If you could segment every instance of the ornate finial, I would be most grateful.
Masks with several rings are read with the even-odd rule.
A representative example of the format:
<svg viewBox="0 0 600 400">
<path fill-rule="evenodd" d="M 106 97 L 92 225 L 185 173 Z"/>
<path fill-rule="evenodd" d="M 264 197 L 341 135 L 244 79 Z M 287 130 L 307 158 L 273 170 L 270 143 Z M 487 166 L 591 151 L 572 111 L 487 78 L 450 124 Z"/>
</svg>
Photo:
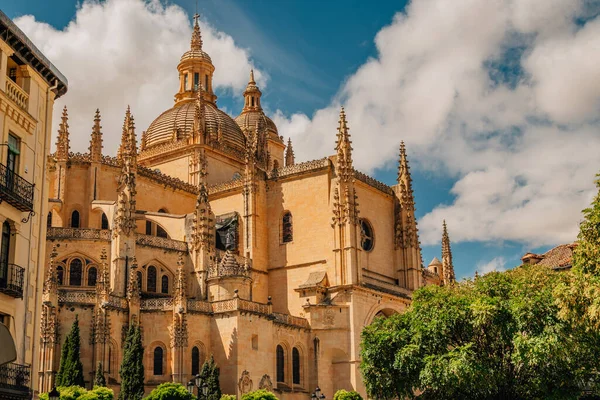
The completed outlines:
<svg viewBox="0 0 600 400">
<path fill-rule="evenodd" d="M 191 41 L 191 50 L 197 51 L 201 51 L 203 42 L 202 41 L 200 29 L 199 24 L 199 15 L 196 13 L 194 16 L 194 23 L 192 36 Z"/>
<path fill-rule="evenodd" d="M 442 263 L 443 277 L 443 281 L 445 285 L 452 284 L 455 282 L 455 276 L 453 264 L 452 259 L 452 254 L 450 245 L 450 241 L 445 220 L 443 222 L 442 247 Z"/>
<path fill-rule="evenodd" d="M 290 139 L 289 137 L 288 142 L 285 154 L 285 166 L 290 166 L 295 164 L 295 157 L 292 145 L 291 137 Z"/>
<path fill-rule="evenodd" d="M 119 158 L 121 162 L 121 173 L 119 177 L 118 195 L 114 235 L 121 233 L 128 235 L 136 229 L 135 215 L 136 205 L 135 194 L 136 196 L 137 148 L 135 130 L 133 118 L 128 107 L 126 113 L 123 129 L 123 134 L 119 154 Z"/>
<path fill-rule="evenodd" d="M 414 209 L 414 195 L 412 187 L 412 181 L 409 164 L 407 158 L 405 145 L 403 141 L 401 141 L 399 155 L 398 175 L 397 180 L 398 183 L 401 187 L 401 191 L 400 202 L 403 207 L 410 209 Z"/>
<path fill-rule="evenodd" d="M 345 111 L 343 107 L 341 107 L 338 131 L 336 145 L 337 156 L 336 165 L 336 171 L 339 177 L 345 182 L 350 181 L 353 176 L 353 171 L 352 150 L 348 125 L 347 124 Z"/>
<path fill-rule="evenodd" d="M 101 128 L 101 117 L 99 109 L 97 109 L 95 114 L 90 143 L 89 149 L 90 153 L 91 160 L 94 162 L 100 162 L 102 159 L 102 153 L 103 143 Z"/>
<path fill-rule="evenodd" d="M 56 293 L 58 289 L 58 281 L 55 270 L 54 266 L 55 260 L 57 256 L 57 248 L 56 244 L 54 244 L 51 251 L 49 261 L 46 278 L 44 282 L 43 291 L 44 297 L 44 301 L 49 300 L 52 293 Z"/>
<path fill-rule="evenodd" d="M 130 273 L 129 282 L 127 290 L 127 297 L 130 301 L 133 298 L 138 298 L 139 300 L 140 294 L 140 288 L 141 282 L 138 282 L 137 265 L 137 261 L 134 255 L 131 260 L 131 266 Z"/>
<path fill-rule="evenodd" d="M 56 159 L 59 161 L 67 161 L 69 157 L 70 145 L 69 134 L 68 115 L 67 108 L 68 107 L 64 106 L 63 111 L 61 118 L 61 122 L 59 126 L 57 141 L 56 146 Z"/>
<path fill-rule="evenodd" d="M 193 215 L 192 238 L 191 242 L 193 250 L 198 250 L 202 248 L 211 249 L 213 239 L 214 219 L 208 197 L 208 191 L 205 153 L 201 152 L 198 155 L 199 172 L 198 181 L 198 194 L 195 211 Z"/>
<path fill-rule="evenodd" d="M 247 83 L 251 84 L 255 84 L 256 83 L 255 81 L 253 69 L 251 69 L 250 72 L 249 82 Z"/>
<path fill-rule="evenodd" d="M 174 297 L 177 299 L 184 299 L 186 296 L 186 280 L 185 267 L 185 263 L 183 259 L 183 255 L 180 253 L 178 257 L 177 266 L 177 281 L 176 281 Z"/>
</svg>

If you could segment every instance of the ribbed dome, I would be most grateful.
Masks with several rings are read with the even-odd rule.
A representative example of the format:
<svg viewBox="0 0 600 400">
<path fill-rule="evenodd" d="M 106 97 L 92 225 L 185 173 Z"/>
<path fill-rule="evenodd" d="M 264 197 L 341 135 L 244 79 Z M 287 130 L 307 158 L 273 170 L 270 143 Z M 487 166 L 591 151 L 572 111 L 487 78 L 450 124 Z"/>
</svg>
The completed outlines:
<svg viewBox="0 0 600 400">
<path fill-rule="evenodd" d="M 190 59 L 202 59 L 207 61 L 212 64 L 212 61 L 210 57 L 207 53 L 200 49 L 192 49 L 187 51 L 181 56 L 180 62 Z"/>
<path fill-rule="evenodd" d="M 274 122 L 261 111 L 251 111 L 249 112 L 245 112 L 235 118 L 235 121 L 239 126 L 242 130 L 247 129 L 254 129 L 258 120 L 259 128 L 260 129 L 266 128 L 268 132 L 271 139 L 281 141 L 280 137 L 279 137 L 277 128 Z"/>
<path fill-rule="evenodd" d="M 189 101 L 183 103 L 177 104 L 172 108 L 164 112 L 152 122 L 146 132 L 146 140 L 145 147 L 147 148 L 161 143 L 173 141 L 175 136 L 174 131 L 180 135 L 191 134 L 194 125 L 195 109 L 195 101 Z M 207 102 L 203 102 L 204 110 L 205 126 L 208 133 L 217 136 L 220 127 L 223 141 L 230 146 L 243 151 L 245 148 L 245 137 L 240 128 L 232 118 L 224 112 L 220 110 L 214 104 Z"/>
</svg>

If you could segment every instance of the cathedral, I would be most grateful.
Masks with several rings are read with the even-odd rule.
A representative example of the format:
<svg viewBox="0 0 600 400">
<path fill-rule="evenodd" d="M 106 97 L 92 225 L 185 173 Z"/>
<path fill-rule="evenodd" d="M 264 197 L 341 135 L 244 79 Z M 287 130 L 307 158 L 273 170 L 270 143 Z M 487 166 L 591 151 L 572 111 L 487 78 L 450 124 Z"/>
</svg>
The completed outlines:
<svg viewBox="0 0 600 400">
<path fill-rule="evenodd" d="M 104 155 L 100 111 L 95 111 L 88 153 L 70 153 L 67 108 L 63 111 L 55 153 L 48 157 L 49 189 L 45 270 L 39 351 L 39 391 L 49 391 L 54 385 L 63 341 L 77 316 L 81 332 L 81 354 L 86 382 L 91 386 L 97 365 L 102 364 L 108 386 L 119 392 L 119 371 L 125 334 L 130 324 L 140 324 L 142 332 L 146 393 L 163 382 L 188 383 L 211 354 L 220 368 L 222 393 L 240 395 L 261 388 L 274 392 L 280 399 L 309 399 L 317 386 L 330 399 L 338 388 L 366 393 L 359 369 L 361 329 L 377 318 L 401 312 L 410 304 L 412 291 L 427 284 L 447 284 L 455 279 L 446 225 L 442 241 L 442 262 L 435 259 L 426 269 L 422 262 L 410 172 L 404 144 L 400 144 L 397 185 L 388 186 L 354 169 L 349 125 L 343 107 L 331 136 L 333 156 L 297 163 L 291 141 L 279 136 L 275 123 L 262 111 L 260 90 L 251 71 L 240 116 L 233 118 L 218 108 L 212 82 L 215 69 L 209 55 L 203 51 L 199 24 L 196 16 L 190 47 L 178 62 L 179 86 L 172 107 L 158 116 L 138 138 L 132 110 L 126 109 L 120 145 L 116 157 Z"/>
</svg>

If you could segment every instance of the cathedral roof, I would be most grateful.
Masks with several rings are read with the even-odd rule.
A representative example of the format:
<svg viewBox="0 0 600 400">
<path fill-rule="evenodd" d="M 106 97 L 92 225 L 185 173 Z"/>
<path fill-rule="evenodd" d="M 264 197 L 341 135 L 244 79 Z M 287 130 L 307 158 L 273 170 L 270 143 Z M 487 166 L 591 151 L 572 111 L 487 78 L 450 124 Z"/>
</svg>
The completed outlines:
<svg viewBox="0 0 600 400">
<path fill-rule="evenodd" d="M 442 264 L 440 260 L 436 257 L 435 256 L 429 264 L 429 266 L 442 266 Z"/>
<path fill-rule="evenodd" d="M 173 107 L 165 111 L 151 123 L 146 133 L 145 149 L 158 144 L 177 140 L 177 136 L 191 134 L 194 126 L 195 108 L 195 101 L 189 101 L 182 103 L 178 103 Z M 245 147 L 245 136 L 236 122 L 226 113 L 218 109 L 215 104 L 208 102 L 203 102 L 204 112 L 205 128 L 207 132 L 216 134 L 220 130 L 224 142 L 232 147 L 236 148 L 243 151 Z"/>
<path fill-rule="evenodd" d="M 282 142 L 279 136 L 277 128 L 274 122 L 261 111 L 251 111 L 243 113 L 234 119 L 235 121 L 242 130 L 247 129 L 254 129 L 258 121 L 259 129 L 266 129 L 269 135 L 269 138 L 275 140 Z"/>
</svg>

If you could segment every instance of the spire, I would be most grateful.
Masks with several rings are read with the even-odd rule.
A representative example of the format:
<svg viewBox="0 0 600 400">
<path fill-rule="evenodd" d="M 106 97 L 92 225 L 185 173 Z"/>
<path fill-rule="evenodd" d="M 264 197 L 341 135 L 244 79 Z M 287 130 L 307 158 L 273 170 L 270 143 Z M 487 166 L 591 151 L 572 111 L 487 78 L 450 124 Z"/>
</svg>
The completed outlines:
<svg viewBox="0 0 600 400">
<path fill-rule="evenodd" d="M 192 239 L 192 247 L 197 250 L 201 248 L 210 249 L 213 241 L 213 235 L 214 221 L 212 212 L 208 197 L 208 193 L 207 176 L 205 155 L 202 151 L 199 155 L 198 192 L 195 210 L 193 218 Z"/>
<path fill-rule="evenodd" d="M 44 302 L 51 301 L 52 295 L 57 293 L 58 289 L 58 281 L 55 268 L 54 267 L 55 261 L 57 254 L 57 248 L 56 244 L 54 244 L 50 256 L 46 277 L 43 288 L 43 296 Z"/>
<path fill-rule="evenodd" d="M 288 144 L 286 148 L 285 157 L 285 166 L 290 166 L 295 164 L 295 158 L 294 151 L 293 151 L 291 138 L 288 139 Z"/>
<path fill-rule="evenodd" d="M 353 175 L 352 154 L 352 150 L 349 131 L 347 124 L 344 108 L 342 106 L 340 114 L 339 124 L 336 145 L 337 156 L 336 165 L 336 171 L 339 177 L 346 182 L 350 180 Z"/>
<path fill-rule="evenodd" d="M 178 258 L 177 265 L 178 265 L 177 270 L 177 275 L 176 279 L 174 295 L 175 299 L 181 302 L 185 299 L 187 287 L 185 269 L 185 264 L 181 253 Z"/>
<path fill-rule="evenodd" d="M 445 220 L 443 222 L 442 247 L 442 259 L 443 281 L 444 285 L 454 284 L 455 280 L 455 276 L 454 269 L 452 261 L 452 256 L 449 237 Z"/>
<path fill-rule="evenodd" d="M 63 111 L 61 118 L 61 122 L 59 125 L 58 135 L 56 145 L 56 159 L 59 161 L 67 161 L 69 156 L 70 147 L 68 118 L 67 108 L 65 105 Z"/>
<path fill-rule="evenodd" d="M 244 98 L 244 107 L 242 111 L 242 114 L 249 111 L 261 111 L 262 109 L 260 102 L 261 97 L 262 93 L 258 87 L 255 81 L 253 69 L 251 69 L 248 83 L 246 88 L 243 94 Z"/>
<path fill-rule="evenodd" d="M 120 150 L 118 156 L 121 162 L 121 173 L 119 177 L 117 205 L 115 220 L 115 224 L 116 232 L 128 235 L 136 229 L 135 215 L 136 207 L 136 202 L 135 197 L 136 193 L 137 157 L 137 148 L 134 122 L 128 106 L 126 113 Z"/>
<path fill-rule="evenodd" d="M 106 248 L 102 248 L 100 259 L 101 261 L 101 269 L 97 281 L 96 288 L 96 292 L 100 295 L 109 295 L 110 280 L 109 273 L 109 268 L 107 262 L 107 257 Z"/>
<path fill-rule="evenodd" d="M 412 180 L 410 172 L 410 168 L 408 162 L 405 145 L 403 141 L 401 141 L 400 150 L 397 181 L 401 188 L 401 192 L 400 201 L 402 207 L 407 208 L 414 209 L 414 195 L 412 187 Z"/>
<path fill-rule="evenodd" d="M 201 51 L 203 42 L 202 41 L 200 29 L 199 24 L 199 15 L 196 13 L 194 16 L 194 23 L 192 35 L 191 40 L 191 47 L 190 45 L 191 50 L 196 51 Z"/>
<path fill-rule="evenodd" d="M 134 255 L 131 260 L 131 264 L 130 275 L 127 290 L 127 297 L 129 300 L 136 299 L 140 299 L 140 288 L 141 282 L 138 282 L 137 265 L 137 261 Z"/>
<path fill-rule="evenodd" d="M 100 121 L 101 123 L 101 116 L 98 108 L 95 114 L 90 143 L 89 149 L 90 153 L 91 160 L 94 162 L 100 162 L 102 158 L 102 153 L 103 143 Z"/>
</svg>

